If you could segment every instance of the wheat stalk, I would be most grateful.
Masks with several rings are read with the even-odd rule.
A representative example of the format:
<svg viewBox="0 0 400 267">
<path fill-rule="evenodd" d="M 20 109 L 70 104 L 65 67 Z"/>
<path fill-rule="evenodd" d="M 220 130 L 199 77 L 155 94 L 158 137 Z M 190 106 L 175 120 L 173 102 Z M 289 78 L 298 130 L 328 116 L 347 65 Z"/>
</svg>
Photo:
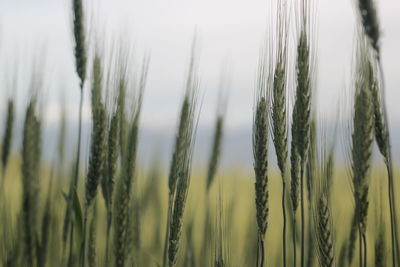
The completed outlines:
<svg viewBox="0 0 400 267">
<path fill-rule="evenodd" d="M 179 218 L 179 213 L 183 213 L 184 207 L 184 203 L 179 203 L 177 208 L 174 207 L 178 197 L 178 185 L 180 178 L 187 179 L 191 178 L 189 173 L 184 172 L 190 172 L 191 158 L 191 154 L 193 139 L 193 135 L 195 124 L 194 120 L 196 108 L 198 83 L 197 71 L 196 48 L 196 39 L 194 39 L 192 46 L 192 52 L 189 67 L 188 75 L 186 83 L 186 90 L 180 112 L 179 123 L 175 140 L 175 144 L 169 171 L 168 182 L 169 195 L 168 200 L 167 226 L 164 243 L 163 267 L 176 265 L 176 255 L 179 245 L 175 242 L 179 242 L 180 236 L 181 218 Z M 185 201 L 188 182 L 182 181 L 180 187 L 180 197 L 181 201 Z M 174 236 L 172 237 L 171 229 L 174 229 Z"/>
<path fill-rule="evenodd" d="M 143 94 L 146 84 L 148 68 L 148 58 L 145 58 L 143 62 L 139 87 L 138 94 L 136 101 L 136 106 L 133 112 L 133 119 L 130 125 L 127 141 L 127 146 L 124 151 L 122 160 L 123 160 L 121 173 L 119 181 L 117 182 L 114 217 L 114 238 L 115 260 L 115 265 L 118 267 L 124 267 L 127 256 L 127 246 L 129 213 L 129 209 L 131 197 L 132 187 L 134 183 L 135 177 L 137 150 L 138 135 L 140 115 L 141 111 Z"/>
<path fill-rule="evenodd" d="M 379 59 L 380 49 L 379 41 L 380 37 L 380 32 L 377 14 L 375 7 L 374 0 L 358 0 L 358 8 L 360 15 L 361 19 L 361 23 L 363 27 L 365 33 L 368 37 L 371 44 L 373 48 L 376 52 L 378 56 Z"/>
<path fill-rule="evenodd" d="M 392 259 L 393 267 L 400 259 L 400 248 L 398 239 L 397 220 L 396 210 L 394 197 L 393 166 L 391 156 L 390 142 L 389 135 L 385 102 L 384 97 L 380 101 L 378 91 L 378 84 L 374 81 L 375 90 L 373 90 L 373 97 L 375 113 L 375 137 L 380 151 L 385 160 L 388 176 L 388 196 L 390 208 L 391 226 Z M 368 39 L 370 44 L 374 51 L 378 62 L 378 66 L 381 77 L 381 85 L 380 92 L 383 97 L 385 88 L 384 83 L 383 70 L 380 58 L 380 27 L 374 0 L 358 0 L 358 7 L 360 22 L 364 32 Z"/>
<path fill-rule="evenodd" d="M 210 201 L 209 197 L 210 193 L 210 189 L 212 185 L 216 178 L 217 170 L 219 166 L 221 154 L 222 145 L 223 141 L 225 116 L 226 112 L 227 104 L 226 91 L 228 84 L 224 80 L 223 76 L 220 82 L 220 86 L 218 99 L 217 118 L 215 122 L 214 132 L 211 152 L 208 163 L 206 186 L 206 190 L 205 205 L 206 209 L 205 211 L 204 236 L 202 244 L 201 253 L 201 264 L 206 264 L 208 259 L 210 245 L 210 241 L 212 238 L 212 227 L 211 216 L 209 207 L 210 205 Z"/>
<path fill-rule="evenodd" d="M 92 218 L 90 223 L 89 230 L 88 254 L 87 256 L 88 260 L 88 266 L 91 267 L 95 267 L 97 266 L 97 262 L 96 257 L 97 257 L 96 250 L 97 230 L 97 202 L 95 198 L 94 200 Z"/>
<path fill-rule="evenodd" d="M 172 214 L 171 219 L 169 226 L 168 249 L 168 266 L 171 267 L 175 266 L 177 261 L 177 254 L 179 249 L 180 243 L 180 239 L 183 221 L 183 217 L 189 185 L 190 177 L 190 161 L 191 156 L 187 155 L 185 158 L 184 166 L 178 179 L 175 198 L 174 198 Z M 188 151 L 189 153 L 192 151 Z"/>
<path fill-rule="evenodd" d="M 287 104 L 286 100 L 287 88 L 287 77 L 288 31 L 288 19 L 286 7 L 286 1 L 283 2 L 279 0 L 277 4 L 276 41 L 271 49 L 271 50 L 275 49 L 276 51 L 272 56 L 276 62 L 274 62 L 275 66 L 272 86 L 268 85 L 268 92 L 270 96 L 270 100 L 272 109 L 270 114 L 272 137 L 277 159 L 277 163 L 281 174 L 282 182 L 282 202 L 283 224 L 283 230 L 282 237 L 283 241 L 282 245 L 283 261 L 283 266 L 286 267 L 286 197 L 286 176 L 288 148 L 287 139 L 287 115 L 286 108 Z"/>
<path fill-rule="evenodd" d="M 49 239 L 51 232 L 48 230 L 51 225 L 52 221 L 54 220 L 51 208 L 52 208 L 52 201 L 53 199 L 52 190 L 54 167 L 52 167 L 50 175 L 50 179 L 48 189 L 47 197 L 45 205 L 44 212 L 42 219 L 41 232 L 41 238 L 39 247 L 38 260 L 38 266 L 46 266 L 46 263 L 48 252 Z"/>
<path fill-rule="evenodd" d="M 269 212 L 268 201 L 268 175 L 267 173 L 268 165 L 268 102 L 266 96 L 266 68 L 264 55 L 263 54 L 259 65 L 255 108 L 253 124 L 253 138 L 252 142 L 253 148 L 253 155 L 255 178 L 255 191 L 256 213 L 256 218 L 258 230 L 258 243 L 257 266 L 261 267 L 264 266 L 265 255 L 264 248 L 264 239 L 268 224 L 268 216 Z"/>
<path fill-rule="evenodd" d="M 72 0 L 73 16 L 73 30 L 75 42 L 74 52 L 75 54 L 75 63 L 76 71 L 79 77 L 81 90 L 86 77 L 86 65 L 87 55 L 86 57 L 85 33 L 84 14 L 82 0 Z"/>
<path fill-rule="evenodd" d="M 315 234 L 318 247 L 318 258 L 321 266 L 330 267 L 335 266 L 334 247 L 334 229 L 332 224 L 330 192 L 331 192 L 331 183 L 333 175 L 333 159 L 334 149 L 332 145 L 330 151 L 326 151 L 324 147 L 320 156 L 322 164 L 316 172 L 317 176 L 320 179 L 315 180 L 316 186 L 312 194 L 313 195 L 312 200 L 315 204 L 312 210 L 314 220 Z M 314 139 L 318 137 L 316 131 L 314 134 Z M 313 167 L 317 169 L 317 165 Z M 315 158 L 313 160 L 318 161 Z"/>
<path fill-rule="evenodd" d="M 196 131 L 197 120 L 196 117 L 196 104 L 197 100 L 196 93 L 198 84 L 196 79 L 192 76 L 193 80 L 188 85 L 184 103 L 188 103 L 188 111 L 185 125 L 187 126 L 181 131 L 181 127 L 178 132 L 182 134 L 183 142 L 182 161 L 178 167 L 178 172 L 174 175 L 176 179 L 175 183 L 176 187 L 173 197 L 172 207 L 170 217 L 168 229 L 168 244 L 167 248 L 168 262 L 168 266 L 171 267 L 175 266 L 177 261 L 177 254 L 179 249 L 181 232 L 183 221 L 183 217 L 190 180 L 191 165 L 194 142 L 194 135 Z M 183 105 L 182 112 L 184 107 Z"/>
<path fill-rule="evenodd" d="M 310 213 L 312 212 L 313 194 L 314 189 L 316 180 L 317 158 L 317 129 L 316 120 L 314 117 L 311 122 L 310 133 L 310 148 L 308 152 L 308 159 L 306 167 L 306 176 L 308 196 L 309 208 Z M 308 227 L 308 249 L 306 266 L 313 266 L 315 258 L 315 246 L 314 233 L 312 229 L 314 229 L 314 222 L 310 219 Z"/>
<path fill-rule="evenodd" d="M 216 214 L 215 230 L 216 234 L 214 244 L 215 242 L 214 255 L 213 262 L 215 267 L 222 267 L 229 266 L 229 243 L 226 233 L 228 229 L 227 228 L 226 220 L 224 219 L 225 215 L 223 199 L 222 186 L 222 181 L 219 185 L 218 198 L 218 204 Z"/>
<path fill-rule="evenodd" d="M 68 221 L 65 223 L 71 226 L 63 228 L 70 231 L 70 242 L 69 249 L 68 266 L 72 266 L 73 238 L 74 225 L 71 219 L 70 213 L 71 215 L 74 204 L 74 200 L 73 195 L 77 188 L 80 165 L 80 156 L 82 128 L 83 91 L 84 83 L 86 76 L 86 61 L 85 18 L 84 10 L 82 0 L 72 0 L 73 27 L 74 39 L 74 46 L 75 66 L 76 72 L 80 80 L 80 94 L 78 127 L 77 146 L 75 168 L 72 181 L 70 186 L 68 198 L 68 202 L 65 219 Z M 64 233 L 64 243 L 66 243 L 68 233 Z"/>
<path fill-rule="evenodd" d="M 3 137 L 2 146 L 2 153 L 1 157 L 2 165 L 2 180 L 2 184 L 4 183 L 5 175 L 6 170 L 11 148 L 13 134 L 14 120 L 15 115 L 14 100 L 10 99 L 7 104 L 6 123 L 6 125 Z"/>
<path fill-rule="evenodd" d="M 186 249 L 185 253 L 184 262 L 183 266 L 196 266 L 195 252 L 194 249 L 195 249 L 193 237 L 193 219 L 189 219 L 191 220 L 187 223 L 186 232 L 185 230 L 186 240 Z"/>
<path fill-rule="evenodd" d="M 352 264 L 354 258 L 354 254 L 357 238 L 358 227 L 357 220 L 357 215 L 355 212 L 352 217 L 351 227 L 350 232 L 349 240 L 347 246 L 347 262 L 348 264 Z"/>
<path fill-rule="evenodd" d="M 96 57 L 94 62 L 92 96 L 92 118 L 93 122 L 92 131 L 88 171 L 85 184 L 85 200 L 86 210 L 90 207 L 92 202 L 96 195 L 98 186 L 101 180 L 100 179 L 104 172 L 103 170 L 106 157 L 106 153 L 107 147 L 106 148 L 107 125 L 106 121 L 107 119 L 106 109 L 101 99 L 101 73 L 100 58 Z"/>
<path fill-rule="evenodd" d="M 360 233 L 360 239 L 362 238 L 364 243 L 367 243 L 365 234 L 366 228 L 366 223 L 368 207 L 368 188 L 369 188 L 367 175 L 369 170 L 372 150 L 373 132 L 374 121 L 373 120 L 373 108 L 371 87 L 369 78 L 370 72 L 367 64 L 368 54 L 366 54 L 366 50 L 361 49 L 361 52 L 358 58 L 357 80 L 355 86 L 356 90 L 354 108 L 352 143 L 352 170 L 354 190 L 354 194 L 356 206 L 356 218 Z M 366 248 L 364 244 L 364 266 L 367 266 L 366 257 Z"/>
<path fill-rule="evenodd" d="M 224 117 L 222 114 L 218 114 L 215 126 L 213 141 L 212 150 L 209 161 L 208 168 L 207 179 L 207 183 L 206 187 L 208 192 L 211 185 L 214 180 L 216 174 L 220 156 L 222 143 L 223 131 Z"/>
<path fill-rule="evenodd" d="M 100 57 L 96 54 L 94 59 L 93 68 L 93 78 L 91 94 L 92 102 L 92 121 L 93 123 L 92 128 L 90 150 L 88 171 L 85 183 L 85 197 L 84 220 L 84 225 L 82 251 L 83 257 L 81 257 L 82 261 L 82 266 L 84 266 L 86 257 L 85 253 L 86 243 L 86 232 L 88 216 L 88 212 L 96 196 L 99 183 L 100 185 L 101 178 L 104 174 L 104 170 L 106 158 L 107 117 L 106 110 L 101 98 L 102 84 L 102 69 Z"/>
<path fill-rule="evenodd" d="M 375 266 L 378 267 L 385 267 L 386 265 L 386 247 L 384 234 L 380 231 L 377 239 L 375 245 Z"/>
<path fill-rule="evenodd" d="M 300 192 L 301 214 L 301 266 L 304 267 L 304 246 L 305 248 L 304 229 L 305 225 L 304 220 L 304 181 L 303 181 L 306 159 L 309 147 L 310 123 L 311 100 L 310 55 L 309 41 L 304 28 L 300 35 L 300 36 L 297 48 L 297 63 L 296 67 L 297 73 L 297 84 L 295 102 L 295 106 L 296 112 L 294 117 L 293 115 L 293 123 L 296 128 L 295 135 L 292 134 L 292 138 L 295 139 L 296 151 L 300 160 Z"/>
<path fill-rule="evenodd" d="M 293 214 L 292 232 L 293 254 L 294 265 L 295 267 L 297 262 L 296 247 L 296 217 L 296 213 L 298 208 L 299 200 L 299 195 L 300 173 L 300 158 L 297 151 L 296 139 L 294 137 L 297 133 L 297 125 L 292 122 L 291 131 L 292 135 L 291 144 L 290 159 L 291 165 L 290 170 L 291 178 L 290 183 L 291 181 L 290 192 L 290 198 L 292 206 Z M 297 116 L 297 108 L 295 107 L 293 111 L 293 117 Z"/>
<path fill-rule="evenodd" d="M 315 219 L 316 221 L 315 226 L 316 224 L 316 237 L 318 245 L 318 249 L 319 261 L 322 267 L 330 267 L 335 266 L 334 257 L 333 237 L 331 217 L 327 196 L 322 194 L 319 199 L 318 203 L 317 203 Z"/>
<path fill-rule="evenodd" d="M 126 80 L 123 76 L 119 79 L 118 88 L 117 110 L 118 115 L 119 133 L 119 141 L 120 153 L 122 157 L 124 154 L 125 145 L 126 133 L 127 132 L 126 127 L 126 123 L 127 121 L 125 111 L 126 91 L 127 83 L 126 85 Z"/>
<path fill-rule="evenodd" d="M 391 243 L 393 248 L 392 251 L 392 264 L 396 266 L 396 261 L 400 260 L 395 256 L 399 257 L 399 253 L 398 248 L 399 248 L 397 232 L 397 224 L 396 207 L 394 199 L 395 193 L 394 194 L 393 173 L 392 162 L 391 157 L 390 142 L 388 126 L 384 110 L 384 101 L 379 93 L 384 89 L 379 87 L 379 82 L 376 74 L 376 70 L 373 66 L 371 60 L 369 63 L 370 79 L 370 83 L 372 91 L 372 95 L 374 119 L 374 127 L 375 139 L 379 150 L 384 160 L 386 166 L 388 177 L 388 195 L 389 209 L 391 220 L 390 224 L 391 226 Z"/>
<path fill-rule="evenodd" d="M 119 115 L 116 110 L 112 116 L 108 131 L 107 158 L 105 174 L 102 180 L 102 191 L 105 199 L 106 205 L 107 216 L 106 249 L 106 264 L 109 264 L 109 250 L 110 242 L 109 242 L 111 230 L 112 221 L 113 201 L 113 196 L 115 180 L 117 173 L 118 155 L 119 147 L 118 136 L 119 130 L 118 126 L 119 122 Z"/>
<path fill-rule="evenodd" d="M 377 227 L 377 234 L 375 240 L 375 266 L 378 267 L 382 267 L 386 266 L 386 249 L 387 251 L 386 244 L 385 226 L 384 224 L 385 220 L 383 216 L 383 212 L 382 197 L 381 195 L 378 203 L 379 210 L 377 214 L 380 218 Z M 381 191 L 380 189 L 379 193 L 379 195 Z"/>
<path fill-rule="evenodd" d="M 31 99 L 26 110 L 23 133 L 22 152 L 22 179 L 23 191 L 22 210 L 24 233 L 24 241 L 25 247 L 26 263 L 32 266 L 36 266 L 37 262 L 36 251 L 35 252 L 37 242 L 36 238 L 37 224 L 38 199 L 39 185 L 40 155 L 41 149 L 40 144 L 41 124 L 36 114 L 36 99 Z"/>
<path fill-rule="evenodd" d="M 179 133 L 183 134 L 183 148 L 179 165 L 177 166 L 178 170 L 175 169 L 176 173 L 172 175 L 175 180 L 173 183 L 175 187 L 173 197 L 169 223 L 167 252 L 168 258 L 168 266 L 172 267 L 176 265 L 177 255 L 179 248 L 180 238 L 183 219 L 183 215 L 186 202 L 186 199 L 190 181 L 190 177 L 192 154 L 194 142 L 194 136 L 196 124 L 195 118 L 196 104 L 197 99 L 196 96 L 197 81 L 195 79 L 188 89 L 187 94 L 184 101 L 188 104 L 187 117 L 185 120 L 185 128 L 179 130 Z M 185 104 L 181 110 L 184 111 Z"/>
</svg>

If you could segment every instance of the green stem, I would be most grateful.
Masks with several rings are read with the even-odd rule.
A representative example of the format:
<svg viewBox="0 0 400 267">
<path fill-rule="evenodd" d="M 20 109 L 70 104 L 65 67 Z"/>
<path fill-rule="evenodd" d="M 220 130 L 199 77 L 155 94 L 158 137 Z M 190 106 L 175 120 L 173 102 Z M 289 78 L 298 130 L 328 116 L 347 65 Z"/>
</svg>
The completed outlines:
<svg viewBox="0 0 400 267">
<path fill-rule="evenodd" d="M 391 227 L 391 232 L 392 254 L 392 260 L 393 266 L 397 266 L 395 261 L 400 262 L 400 248 L 398 239 L 397 220 L 395 201 L 393 173 L 393 165 L 391 151 L 391 146 L 390 137 L 388 136 L 387 139 L 387 150 L 388 154 L 386 160 L 386 164 L 388 175 L 388 193 L 390 209 Z M 381 90 L 382 101 L 383 117 L 385 121 L 385 127 L 388 135 L 389 135 L 389 127 L 387 115 L 387 110 L 385 98 L 385 91 L 386 87 L 385 84 L 385 80 L 383 68 L 380 58 L 380 54 L 377 52 L 377 59 L 379 71 L 380 72 L 382 85 Z"/>
<path fill-rule="evenodd" d="M 79 114 L 78 135 L 77 151 L 75 167 L 73 181 L 72 187 L 70 191 L 69 200 L 68 202 L 70 211 L 72 212 L 73 206 L 73 200 L 74 202 L 72 195 L 75 189 L 76 190 L 77 190 L 80 162 L 80 155 L 82 128 L 82 120 L 83 98 L 83 85 L 82 83 L 80 90 L 80 97 Z M 72 266 L 73 244 L 73 236 L 74 238 L 73 232 L 74 224 L 72 219 L 70 219 L 71 228 L 70 241 L 70 249 L 69 253 L 68 266 Z"/>
<path fill-rule="evenodd" d="M 283 221 L 283 234 L 282 232 L 283 238 L 282 237 L 283 242 L 283 267 L 286 267 L 286 212 L 285 195 L 286 187 L 286 183 L 283 179 L 282 187 L 282 203 Z M 282 177 L 283 178 L 284 180 L 284 177 Z"/>
<path fill-rule="evenodd" d="M 87 226 L 88 208 L 90 207 L 85 207 L 84 215 L 83 228 L 83 233 L 81 249 L 81 266 L 84 267 L 85 267 L 86 257 L 86 236 Z"/>
<path fill-rule="evenodd" d="M 111 228 L 112 219 L 112 215 L 111 211 L 108 211 L 107 216 L 107 225 L 106 242 L 106 255 L 105 266 L 109 266 L 109 244 Z"/>
<path fill-rule="evenodd" d="M 262 234 L 259 233 L 258 238 L 258 245 L 257 262 L 257 267 L 264 267 L 265 255 L 264 242 L 264 238 L 263 240 Z"/>
<path fill-rule="evenodd" d="M 359 266 L 362 267 L 363 267 L 363 247 L 362 236 L 360 226 L 359 229 Z"/>
<path fill-rule="evenodd" d="M 367 242 L 365 233 L 363 233 L 362 236 L 363 241 L 364 253 L 363 258 L 364 256 L 363 262 L 364 260 L 363 265 L 365 267 L 367 267 Z"/>
<path fill-rule="evenodd" d="M 74 231 L 73 224 L 71 224 L 70 237 L 70 242 L 69 253 L 67 266 L 70 267 L 74 266 L 73 265 L 73 241 Z"/>
<path fill-rule="evenodd" d="M 391 233 L 392 255 L 392 260 L 393 266 L 396 266 L 396 259 L 398 260 L 396 257 L 396 252 L 398 257 L 399 252 L 397 251 L 399 247 L 398 241 L 397 224 L 396 217 L 397 219 L 396 212 L 395 202 L 394 195 L 394 191 L 393 174 L 391 166 L 391 164 L 387 163 L 386 166 L 387 166 L 388 180 L 388 190 L 389 206 L 391 225 Z"/>
<path fill-rule="evenodd" d="M 4 165 L 0 175 L 1 184 L 0 185 L 0 191 L 1 189 L 0 193 L 3 194 L 4 181 L 5 177 L 5 167 Z"/>
<path fill-rule="evenodd" d="M 205 203 L 205 212 L 206 212 L 205 216 L 204 233 L 203 242 L 201 250 L 201 265 L 203 266 L 207 265 L 208 261 L 209 252 L 211 252 L 207 249 L 209 248 L 210 234 L 211 231 L 210 226 L 211 222 L 210 221 L 210 209 L 207 207 L 211 206 L 209 204 L 209 191 L 208 188 L 206 192 Z"/>
<path fill-rule="evenodd" d="M 164 243 L 163 263 L 162 267 L 167 267 L 168 248 L 169 230 L 169 226 L 172 213 L 173 201 L 173 196 L 170 192 L 169 196 L 168 207 L 167 222 L 166 227 L 166 231 Z"/>
<path fill-rule="evenodd" d="M 5 199 L 4 192 L 4 188 L 3 190 L 4 186 L 5 172 L 5 170 L 4 165 L 0 175 L 0 181 L 1 179 L 0 186 L 0 193 L 2 198 L 4 196 Z"/>
<path fill-rule="evenodd" d="M 304 169 L 302 165 L 301 170 L 301 178 L 300 182 L 301 202 L 301 267 L 304 267 L 304 263 L 305 247 L 305 240 L 304 236 L 305 232 L 304 209 Z"/>
<path fill-rule="evenodd" d="M 293 219 L 293 227 L 292 234 L 293 250 L 293 267 L 296 267 L 297 262 L 296 249 L 296 224 L 295 211 L 293 215 L 294 216 Z"/>
</svg>

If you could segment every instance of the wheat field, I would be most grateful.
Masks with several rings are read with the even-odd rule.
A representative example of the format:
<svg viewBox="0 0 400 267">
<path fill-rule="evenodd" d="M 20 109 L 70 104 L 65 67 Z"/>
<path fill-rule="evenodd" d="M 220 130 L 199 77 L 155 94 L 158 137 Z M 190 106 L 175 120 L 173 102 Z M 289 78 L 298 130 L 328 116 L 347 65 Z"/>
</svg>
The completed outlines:
<svg viewBox="0 0 400 267">
<path fill-rule="evenodd" d="M 260 48 L 254 82 L 248 85 L 253 98 L 249 148 L 252 152 L 251 169 L 239 165 L 226 167 L 222 160 L 226 154 L 226 122 L 229 117 L 229 76 L 221 78 L 213 129 L 206 141 L 208 156 L 206 164 L 200 164 L 195 160 L 198 131 L 205 95 L 202 91 L 199 50 L 201 35 L 194 29 L 179 107 L 171 149 L 166 163 L 155 153 L 147 166 L 141 165 L 143 152 L 139 147 L 144 109 L 148 76 L 151 71 L 151 53 L 138 56 L 139 60 L 132 60 L 134 52 L 123 38 L 108 40 L 92 17 L 95 13 L 85 0 L 69 0 L 72 49 L 70 53 L 77 81 L 75 90 L 79 91 L 77 127 L 67 124 L 65 108 L 58 119 L 59 129 L 52 137 L 58 141 L 50 160 L 44 156 L 48 144 L 44 132 L 46 122 L 43 115 L 45 72 L 40 72 L 40 64 L 34 63 L 23 109 L 19 110 L 17 95 L 3 97 L 1 135 L 0 218 L 0 266 L 117 266 L 161 266 L 165 267 L 184 266 L 299 266 L 303 267 L 322 266 L 400 266 L 400 254 L 398 226 L 398 167 L 391 142 L 399 137 L 391 135 L 385 96 L 386 83 L 381 54 L 382 42 L 377 6 L 374 0 L 354 0 L 356 30 L 346 98 L 339 106 L 348 116 L 338 113 L 335 125 L 327 125 L 316 106 L 318 70 L 317 0 L 274 0 L 267 21 L 268 30 Z M 74 129 L 73 148 L 67 147 L 67 132 Z M 86 115 L 89 114 L 89 133 L 83 131 Z M 90 102 L 90 111 L 85 110 L 84 101 Z M 20 138 L 20 147 L 15 146 L 15 138 Z M 21 113 L 24 120 L 15 119 Z"/>
</svg>

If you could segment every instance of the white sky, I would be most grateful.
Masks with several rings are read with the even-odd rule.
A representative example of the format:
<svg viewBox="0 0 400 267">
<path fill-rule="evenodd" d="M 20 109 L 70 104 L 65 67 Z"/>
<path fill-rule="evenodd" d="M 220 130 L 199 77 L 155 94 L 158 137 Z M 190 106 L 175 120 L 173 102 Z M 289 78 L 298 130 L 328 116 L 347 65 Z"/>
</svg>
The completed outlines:
<svg viewBox="0 0 400 267">
<path fill-rule="evenodd" d="M 200 63 L 202 88 L 204 99 L 200 124 L 208 126 L 213 122 L 216 106 L 217 87 L 223 62 L 231 62 L 233 71 L 228 114 L 228 128 L 232 130 L 250 126 L 252 115 L 252 104 L 255 73 L 259 50 L 266 28 L 269 0 L 106 0 L 98 1 L 87 1 L 91 6 L 99 25 L 126 35 L 135 43 L 138 59 L 146 50 L 151 52 L 148 87 L 145 94 L 142 122 L 145 127 L 157 130 L 174 129 L 182 93 L 182 88 L 191 40 L 196 26 L 200 36 L 201 54 Z M 70 2 L 65 0 L 0 0 L 0 67 L 2 80 L 0 90 L 5 91 L 5 86 L 12 76 L 13 64 L 19 59 L 18 66 L 26 71 L 31 66 L 30 59 L 45 55 L 47 62 L 46 67 L 47 85 L 46 93 L 47 103 L 44 108 L 50 124 L 58 119 L 56 113 L 59 100 L 59 88 L 64 90 L 70 118 L 76 118 L 79 92 L 77 79 L 74 72 L 70 23 Z M 317 86 L 319 111 L 329 118 L 337 111 L 337 97 L 342 94 L 343 88 L 349 81 L 355 22 L 352 0 L 316 0 L 318 9 L 318 69 Z M 386 78 L 388 107 L 392 125 L 400 123 L 400 109 L 398 105 L 400 97 L 400 2 L 396 0 L 377 0 L 382 32 L 382 56 Z M 18 101 L 23 104 L 25 97 Z M 40 50 L 41 54 L 31 52 Z M 26 92 L 20 89 L 20 95 Z M 2 103 L 0 110 L 4 110 Z"/>
</svg>

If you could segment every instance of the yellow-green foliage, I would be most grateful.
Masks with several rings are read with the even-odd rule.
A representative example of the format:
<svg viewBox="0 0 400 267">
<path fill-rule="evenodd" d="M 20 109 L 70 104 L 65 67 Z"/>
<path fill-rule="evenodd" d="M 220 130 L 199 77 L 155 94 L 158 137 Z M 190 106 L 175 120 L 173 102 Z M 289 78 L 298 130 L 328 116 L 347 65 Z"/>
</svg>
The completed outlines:
<svg viewBox="0 0 400 267">
<path fill-rule="evenodd" d="M 255 258 L 255 251 L 257 228 L 255 219 L 254 182 L 251 171 L 244 171 L 244 169 L 231 168 L 224 170 L 223 175 L 219 175 L 217 182 L 210 188 L 209 199 L 209 206 L 205 208 L 206 186 L 206 172 L 202 169 L 195 168 L 189 190 L 185 215 L 185 221 L 193 220 L 193 244 L 196 260 L 200 255 L 200 250 L 203 242 L 207 241 L 209 246 L 214 246 L 214 240 L 204 240 L 203 227 L 206 209 L 209 209 L 213 223 L 216 217 L 218 200 L 218 190 L 222 191 L 223 210 L 226 245 L 228 249 L 229 266 L 254 266 L 252 262 Z M 158 266 L 162 261 L 163 242 L 167 212 L 168 195 L 167 176 L 165 171 L 154 184 L 148 175 L 139 176 L 133 193 L 139 195 L 143 201 L 140 212 L 140 227 L 141 243 L 140 250 L 130 245 L 130 260 L 141 266 Z M 338 248 L 348 238 L 349 228 L 354 210 L 354 204 L 353 197 L 346 171 L 342 167 L 334 172 L 332 196 L 332 214 L 334 229 L 334 243 Z M 3 262 L 12 242 L 10 233 L 3 232 L 7 225 L 15 228 L 21 205 L 21 197 L 20 160 L 15 156 L 11 158 L 5 182 L 5 191 L 2 195 L 2 214 L 6 208 L 8 216 L 1 216 L 1 232 L 0 261 Z M 271 172 L 269 181 L 270 195 L 270 213 L 268 230 L 266 234 L 266 258 L 269 266 L 281 266 L 282 221 L 280 201 L 281 195 L 281 181 L 280 174 L 277 170 Z M 68 189 L 65 177 L 58 177 L 66 182 L 60 182 L 62 188 L 53 188 L 52 209 L 52 215 L 53 221 L 50 228 L 50 242 L 47 262 L 49 266 L 58 266 L 62 262 L 61 239 L 61 228 L 66 202 L 62 195 Z M 106 209 L 103 197 L 99 193 L 96 200 L 98 209 L 96 246 L 97 266 L 104 266 L 104 258 L 106 235 Z M 372 208 L 368 215 L 368 223 L 367 234 L 370 241 L 368 248 L 370 262 L 374 262 L 375 239 L 379 225 L 378 220 L 382 211 L 378 208 Z M 386 187 L 385 171 L 381 166 L 375 168 L 371 174 L 371 184 L 370 199 L 374 200 L 379 197 L 378 192 Z M 42 215 L 50 177 L 49 167 L 43 166 L 41 172 L 40 189 L 40 206 Z M 186 237 L 182 234 L 183 244 L 179 254 L 178 266 L 182 266 L 186 244 Z M 79 185 L 80 190 L 79 195 L 81 202 L 83 198 L 83 176 Z M 148 200 L 144 195 L 150 185 L 152 189 L 153 194 Z M 383 200 L 381 210 L 389 209 L 387 205 Z M 389 220 L 385 219 L 385 228 L 390 229 Z M 311 214 L 306 213 L 306 221 L 312 220 Z M 339 250 L 335 250 L 335 257 L 339 257 Z M 288 253 L 288 263 L 291 263 L 290 253 Z M 214 255 L 208 255 L 209 263 Z M 292 249 L 289 241 L 288 252 Z M 390 237 L 386 231 L 386 241 Z M 357 256 L 352 264 L 357 264 Z M 187 225 L 183 224 L 184 230 Z"/>
</svg>

